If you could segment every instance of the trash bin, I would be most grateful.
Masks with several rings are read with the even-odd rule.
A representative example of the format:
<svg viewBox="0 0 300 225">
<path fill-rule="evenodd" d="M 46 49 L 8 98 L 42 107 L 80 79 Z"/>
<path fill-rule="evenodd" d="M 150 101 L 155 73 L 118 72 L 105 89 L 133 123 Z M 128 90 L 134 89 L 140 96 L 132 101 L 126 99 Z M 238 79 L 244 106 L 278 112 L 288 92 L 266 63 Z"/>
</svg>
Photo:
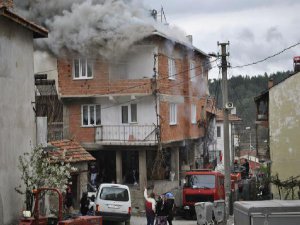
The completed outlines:
<svg viewBox="0 0 300 225">
<path fill-rule="evenodd" d="M 286 224 L 291 225 L 300 225 L 300 200 L 269 200 L 267 201 L 242 201 L 234 203 L 234 224 L 237 225 L 282 225 Z"/>
<path fill-rule="evenodd" d="M 197 225 L 202 225 L 213 224 L 212 217 L 212 213 L 213 203 L 209 202 L 198 202 L 196 203 L 195 204 L 195 209 L 197 220 Z"/>
<path fill-rule="evenodd" d="M 223 221 L 224 221 L 225 217 L 225 201 L 223 200 L 216 200 L 215 202 L 214 200 L 213 207 L 213 211 L 215 219 L 216 222 L 219 223 Z"/>
</svg>

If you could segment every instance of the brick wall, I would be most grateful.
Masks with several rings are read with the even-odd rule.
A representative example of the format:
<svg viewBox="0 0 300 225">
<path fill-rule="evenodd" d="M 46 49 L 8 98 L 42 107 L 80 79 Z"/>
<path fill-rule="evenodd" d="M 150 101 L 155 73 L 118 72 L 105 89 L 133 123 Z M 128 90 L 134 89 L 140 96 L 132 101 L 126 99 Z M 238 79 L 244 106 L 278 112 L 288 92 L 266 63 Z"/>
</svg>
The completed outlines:
<svg viewBox="0 0 300 225">
<path fill-rule="evenodd" d="M 207 74 L 203 74 L 202 67 L 202 59 L 196 55 L 191 58 L 189 58 L 195 62 L 195 73 L 196 77 L 193 81 L 190 79 L 189 64 L 189 60 L 187 56 L 175 59 L 177 76 L 175 80 L 168 79 L 168 56 L 160 53 L 158 63 L 158 71 L 159 75 L 158 79 L 159 85 L 158 84 L 160 94 L 173 95 L 177 95 L 184 96 L 184 103 L 177 103 L 177 125 L 169 125 L 169 108 L 170 102 L 160 102 L 160 110 L 162 133 L 162 141 L 167 142 L 192 138 L 198 138 L 203 136 L 204 132 L 203 128 L 198 127 L 198 124 L 191 124 L 191 104 L 196 104 L 196 119 L 197 121 L 201 119 L 201 113 L 204 107 L 205 98 L 202 96 L 206 94 L 205 86 L 206 88 L 207 83 L 202 83 L 207 80 Z M 176 49 L 174 50 L 180 51 L 180 49 Z"/>
<path fill-rule="evenodd" d="M 170 102 L 160 102 L 160 113 L 161 119 L 162 137 L 162 141 L 164 142 L 177 141 L 185 139 L 196 138 L 202 137 L 204 134 L 203 128 L 199 128 L 197 124 L 191 124 L 191 113 L 190 109 L 191 102 L 186 102 L 177 104 L 177 125 L 169 125 L 169 108 Z M 192 101 L 193 104 L 196 104 L 197 110 L 197 121 L 201 119 L 201 109 L 203 105 L 203 101 Z"/>
<path fill-rule="evenodd" d="M 14 3 L 13 0 L 0 0 L 0 7 L 3 6 L 7 7 L 8 8 L 13 8 L 14 7 Z"/>
<path fill-rule="evenodd" d="M 94 61 L 93 66 L 93 79 L 88 79 L 74 80 L 73 75 L 72 60 L 64 59 L 58 59 L 58 78 L 59 92 L 62 96 L 75 95 L 106 95 L 110 94 L 139 93 L 151 93 L 151 83 L 150 79 L 142 79 L 120 80 L 109 80 L 109 66 L 107 62 L 100 60 Z M 136 88 L 131 88 L 134 86 Z"/>
<path fill-rule="evenodd" d="M 207 74 L 203 76 L 201 67 L 202 63 L 202 59 L 196 55 L 192 57 L 197 68 L 195 74 L 198 75 L 195 82 L 190 80 L 189 65 L 189 59 L 186 54 L 182 54 L 183 49 L 175 47 L 175 51 L 180 52 L 180 57 L 176 57 L 176 72 L 178 73 L 175 80 L 168 79 L 168 56 L 160 52 L 158 59 L 158 87 L 161 94 L 180 96 L 184 96 L 184 102 L 178 103 L 177 114 L 177 125 L 169 125 L 169 106 L 170 102 L 164 101 L 160 103 L 160 111 L 162 131 L 162 138 L 163 142 L 176 141 L 185 139 L 202 137 L 204 134 L 203 128 L 199 128 L 197 124 L 191 124 L 191 104 L 196 104 L 197 108 L 197 121 L 201 119 L 201 111 L 204 106 L 204 101 L 201 95 L 204 91 L 199 84 L 201 79 L 207 79 Z M 59 92 L 62 96 L 99 95 L 134 93 L 152 93 L 150 79 L 120 80 L 109 81 L 109 65 L 104 60 L 98 60 L 94 61 L 93 74 L 93 79 L 79 80 L 74 80 L 72 72 L 72 61 L 67 59 L 58 59 L 58 78 Z M 83 142 L 94 142 L 95 138 L 95 128 L 91 128 L 81 127 L 81 104 L 74 104 L 69 107 L 70 112 L 69 125 L 70 138 Z"/>
<path fill-rule="evenodd" d="M 81 124 L 81 104 L 70 104 L 69 106 L 68 104 L 69 114 L 69 128 L 70 138 L 79 142 L 94 142 L 95 140 L 95 127 L 82 127 Z"/>
</svg>

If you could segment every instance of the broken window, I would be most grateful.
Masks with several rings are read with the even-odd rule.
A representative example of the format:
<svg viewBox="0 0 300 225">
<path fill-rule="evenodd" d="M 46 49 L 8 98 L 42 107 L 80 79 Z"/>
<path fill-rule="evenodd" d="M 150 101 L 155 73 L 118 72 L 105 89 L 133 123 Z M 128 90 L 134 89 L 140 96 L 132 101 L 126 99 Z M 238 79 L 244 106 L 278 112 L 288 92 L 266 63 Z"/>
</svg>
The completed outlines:
<svg viewBox="0 0 300 225">
<path fill-rule="evenodd" d="M 74 79 L 89 79 L 93 77 L 93 70 L 92 63 L 86 59 L 74 59 L 73 64 L 73 71 Z"/>
<path fill-rule="evenodd" d="M 101 125 L 101 106 L 99 105 L 82 105 L 82 110 L 81 108 L 82 114 L 82 126 L 94 126 Z"/>
</svg>

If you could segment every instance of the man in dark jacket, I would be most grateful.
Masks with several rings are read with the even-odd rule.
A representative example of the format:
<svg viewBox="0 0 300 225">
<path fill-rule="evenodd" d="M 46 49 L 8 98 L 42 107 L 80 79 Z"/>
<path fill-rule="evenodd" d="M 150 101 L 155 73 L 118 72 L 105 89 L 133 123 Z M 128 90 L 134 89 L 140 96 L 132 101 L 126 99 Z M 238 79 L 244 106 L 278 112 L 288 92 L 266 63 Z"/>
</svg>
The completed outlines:
<svg viewBox="0 0 300 225">
<path fill-rule="evenodd" d="M 88 197 L 87 192 L 84 192 L 80 201 L 80 211 L 83 216 L 87 215 L 87 213 L 89 209 L 89 202 L 90 204 Z"/>
<path fill-rule="evenodd" d="M 175 202 L 174 195 L 171 193 L 169 192 L 165 194 L 166 200 L 164 201 L 166 201 L 165 205 L 167 213 L 167 220 L 169 225 L 172 225 L 172 221 L 174 217 L 174 211 L 175 205 L 174 200 Z"/>
</svg>

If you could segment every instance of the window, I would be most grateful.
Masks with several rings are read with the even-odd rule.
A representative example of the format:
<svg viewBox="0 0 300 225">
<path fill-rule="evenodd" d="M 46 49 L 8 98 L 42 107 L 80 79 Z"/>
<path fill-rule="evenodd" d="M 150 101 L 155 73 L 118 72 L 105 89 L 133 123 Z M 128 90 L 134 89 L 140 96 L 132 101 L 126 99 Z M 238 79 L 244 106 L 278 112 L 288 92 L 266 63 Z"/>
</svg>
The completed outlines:
<svg viewBox="0 0 300 225">
<path fill-rule="evenodd" d="M 91 79 L 93 76 L 93 70 L 92 63 L 85 59 L 74 59 L 73 64 L 73 73 L 74 79 Z"/>
<path fill-rule="evenodd" d="M 202 188 L 215 188 L 215 176 L 213 175 L 189 175 L 186 177 L 187 183 L 186 187 L 187 186 L 189 187 Z"/>
<path fill-rule="evenodd" d="M 122 201 L 124 202 L 129 201 L 129 197 L 128 190 L 124 189 L 125 188 L 111 187 L 103 187 L 100 193 L 100 199 L 104 200 L 117 201 Z"/>
<path fill-rule="evenodd" d="M 169 114 L 170 125 L 174 125 L 177 124 L 177 105 L 173 103 L 170 104 L 170 110 L 169 108 L 170 112 L 170 116 Z"/>
<path fill-rule="evenodd" d="M 129 104 L 131 105 L 127 105 L 121 106 L 122 122 L 124 124 L 129 123 L 129 121 L 132 123 L 136 123 L 137 121 L 137 104 Z"/>
<path fill-rule="evenodd" d="M 82 126 L 94 126 L 101 125 L 101 106 L 99 105 L 82 105 L 82 122 Z"/>
<path fill-rule="evenodd" d="M 192 124 L 196 124 L 196 106 L 197 105 L 193 104 L 191 106 L 191 122 Z"/>
<path fill-rule="evenodd" d="M 169 79 L 175 80 L 176 78 L 176 68 L 175 59 L 169 58 L 168 61 L 168 67 Z"/>
<path fill-rule="evenodd" d="M 190 73 L 189 72 L 190 76 L 190 80 L 194 82 L 196 81 L 196 75 L 195 62 L 194 61 L 190 61 L 190 63 L 189 67 Z"/>
<path fill-rule="evenodd" d="M 221 136 L 221 127 L 219 126 L 217 126 L 217 137 L 220 138 Z"/>
</svg>

